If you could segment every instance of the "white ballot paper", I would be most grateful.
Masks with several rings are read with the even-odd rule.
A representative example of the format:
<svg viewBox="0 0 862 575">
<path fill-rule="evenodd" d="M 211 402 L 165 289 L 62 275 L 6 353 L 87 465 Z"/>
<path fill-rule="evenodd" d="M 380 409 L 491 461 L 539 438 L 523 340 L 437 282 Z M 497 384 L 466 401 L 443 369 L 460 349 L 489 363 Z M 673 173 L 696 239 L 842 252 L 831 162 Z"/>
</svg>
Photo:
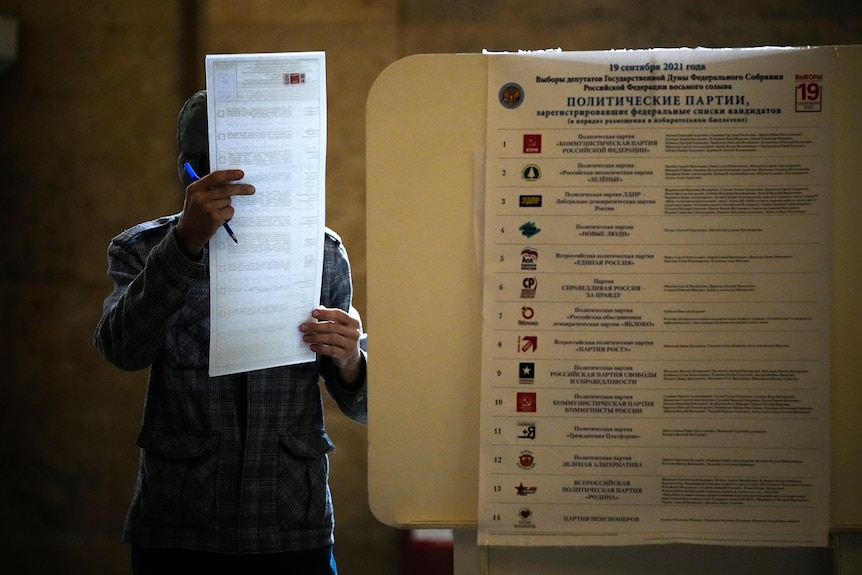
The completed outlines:
<svg viewBox="0 0 862 575">
<path fill-rule="evenodd" d="M 211 170 L 243 169 L 245 182 L 255 185 L 255 195 L 232 197 L 236 216 L 230 221 L 237 243 L 221 228 L 209 243 L 211 295 L 210 376 L 214 376 L 311 361 L 316 357 L 302 340 L 299 326 L 319 304 L 324 244 L 325 198 L 326 104 L 325 57 L 323 52 L 301 53 L 217 55 L 206 56 L 206 76 Z"/>
</svg>

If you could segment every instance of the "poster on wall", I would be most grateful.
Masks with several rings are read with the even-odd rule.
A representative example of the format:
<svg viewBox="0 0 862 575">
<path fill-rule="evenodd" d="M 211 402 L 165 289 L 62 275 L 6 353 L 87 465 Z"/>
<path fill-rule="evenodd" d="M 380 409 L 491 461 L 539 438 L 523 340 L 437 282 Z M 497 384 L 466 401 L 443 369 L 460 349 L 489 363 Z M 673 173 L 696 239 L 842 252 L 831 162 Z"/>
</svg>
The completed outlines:
<svg viewBox="0 0 862 575">
<path fill-rule="evenodd" d="M 829 325 L 833 51 L 828 48 L 763 48 L 489 54 L 486 167 L 478 542 L 482 545 L 627 545 L 677 543 L 746 546 L 826 546 L 829 521 Z"/>
</svg>

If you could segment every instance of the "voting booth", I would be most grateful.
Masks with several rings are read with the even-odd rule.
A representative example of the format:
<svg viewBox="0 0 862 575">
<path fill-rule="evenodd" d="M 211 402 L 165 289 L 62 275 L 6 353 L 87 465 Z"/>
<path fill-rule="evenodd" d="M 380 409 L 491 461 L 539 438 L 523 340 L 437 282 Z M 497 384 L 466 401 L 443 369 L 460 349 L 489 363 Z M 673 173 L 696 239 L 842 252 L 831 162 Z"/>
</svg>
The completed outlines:
<svg viewBox="0 0 862 575">
<path fill-rule="evenodd" d="M 584 573 L 603 575 L 633 572 L 678 575 L 703 572 L 706 564 L 714 571 L 740 574 L 801 573 L 830 573 L 833 565 L 858 564 L 860 549 L 855 533 L 862 530 L 862 462 L 858 447 L 862 442 L 862 395 L 858 390 L 862 357 L 854 348 L 862 338 L 862 307 L 856 294 L 860 279 L 859 248 L 862 244 L 862 183 L 857 174 L 862 145 L 862 118 L 857 109 L 862 97 L 862 46 L 835 46 L 836 91 L 828 96 L 835 105 L 831 285 L 831 459 L 830 528 L 834 548 L 724 547 L 676 544 L 611 547 L 485 547 L 476 545 L 480 429 L 479 425 L 482 342 L 482 193 L 486 136 L 488 60 L 485 54 L 412 55 L 389 66 L 375 82 L 367 102 L 367 200 L 369 364 L 369 504 L 376 517 L 385 524 L 404 529 L 455 529 L 455 573 L 529 574 Z"/>
</svg>

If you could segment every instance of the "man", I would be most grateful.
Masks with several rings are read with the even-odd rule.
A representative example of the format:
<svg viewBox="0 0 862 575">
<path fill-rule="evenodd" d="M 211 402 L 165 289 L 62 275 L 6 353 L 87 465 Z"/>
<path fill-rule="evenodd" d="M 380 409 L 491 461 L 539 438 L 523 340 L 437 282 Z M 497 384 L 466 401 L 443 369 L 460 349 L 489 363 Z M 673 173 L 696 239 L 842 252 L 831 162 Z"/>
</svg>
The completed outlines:
<svg viewBox="0 0 862 575">
<path fill-rule="evenodd" d="M 180 176 L 187 185 L 181 213 L 140 224 L 113 238 L 108 248 L 109 274 L 116 286 L 106 301 L 93 341 L 104 358 L 123 370 L 150 368 L 142 426 L 137 442 L 142 454 L 137 480 L 122 539 L 131 545 L 132 567 L 135 575 L 182 573 L 271 573 L 334 574 L 332 505 L 328 485 L 328 452 L 334 448 L 324 429 L 319 380 L 322 376 L 327 391 L 347 416 L 363 424 L 366 420 L 366 355 L 360 318 L 352 305 L 352 284 L 348 256 L 336 233 L 326 229 L 320 308 L 309 311 L 313 318 L 297 327 L 318 358 L 315 362 L 216 377 L 208 377 L 209 327 L 208 240 L 233 214 L 232 197 L 255 193 L 253 185 L 234 183 L 243 178 L 241 169 L 209 172 L 205 92 L 196 93 L 182 106 L 178 121 L 179 166 L 188 161 L 202 178 L 193 182 L 180 168 Z"/>
</svg>

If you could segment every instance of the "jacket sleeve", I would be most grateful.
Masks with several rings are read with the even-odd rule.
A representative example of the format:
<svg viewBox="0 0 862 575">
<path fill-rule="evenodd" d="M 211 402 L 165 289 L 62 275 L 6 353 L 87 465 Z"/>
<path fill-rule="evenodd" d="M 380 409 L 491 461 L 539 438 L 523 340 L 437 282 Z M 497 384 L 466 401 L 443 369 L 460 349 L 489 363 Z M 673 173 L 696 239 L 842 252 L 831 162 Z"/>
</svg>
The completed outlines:
<svg viewBox="0 0 862 575">
<path fill-rule="evenodd" d="M 358 423 L 367 424 L 367 334 L 363 334 L 360 340 L 360 346 L 362 358 L 362 372 L 360 376 L 362 383 L 358 388 L 348 388 L 343 385 L 338 374 L 338 370 L 331 358 L 321 358 L 321 371 L 327 391 L 342 412 L 349 418 Z"/>
<path fill-rule="evenodd" d="M 139 370 L 147 367 L 154 362 L 159 352 L 165 331 L 174 315 L 184 302 L 185 295 L 193 281 L 207 272 L 204 263 L 191 261 L 181 251 L 175 240 L 172 225 L 165 229 L 140 228 L 114 238 L 108 248 L 108 273 L 114 284 L 114 289 L 104 302 L 103 313 L 94 334 L 94 345 L 105 359 L 123 370 Z"/>
<path fill-rule="evenodd" d="M 349 311 L 352 305 L 353 286 L 348 255 L 339 237 L 332 230 L 327 230 L 324 260 L 324 278 L 321 302 L 324 306 Z M 360 347 L 362 358 L 362 384 L 357 388 L 346 388 L 338 375 L 338 370 L 331 358 L 320 357 L 320 372 L 323 378 L 327 392 L 346 416 L 359 423 L 367 423 L 367 335 L 363 334 L 360 340 Z"/>
</svg>

